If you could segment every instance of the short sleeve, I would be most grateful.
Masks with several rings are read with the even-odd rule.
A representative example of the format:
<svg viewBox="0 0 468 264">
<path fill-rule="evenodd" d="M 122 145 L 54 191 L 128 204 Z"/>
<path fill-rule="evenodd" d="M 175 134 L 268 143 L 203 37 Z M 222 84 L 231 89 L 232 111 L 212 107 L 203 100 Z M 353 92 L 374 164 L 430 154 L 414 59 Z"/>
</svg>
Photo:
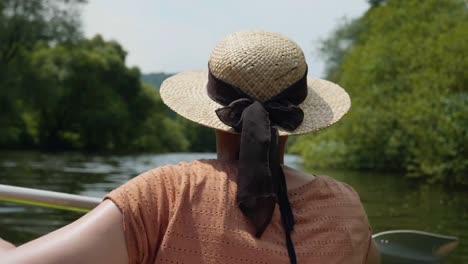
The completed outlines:
<svg viewBox="0 0 468 264">
<path fill-rule="evenodd" d="M 123 226 L 129 258 L 129 263 L 154 263 L 158 249 L 160 245 L 168 223 L 170 208 L 170 202 L 168 182 L 165 182 L 167 169 L 163 167 L 149 171 L 138 176 L 106 195 L 104 199 L 108 199 L 114 202 L 121 211 L 123 219 Z"/>
<path fill-rule="evenodd" d="M 372 229 L 363 205 L 360 198 L 359 194 L 349 185 L 343 183 L 344 186 L 349 190 L 349 194 L 350 200 L 354 202 L 357 206 L 358 210 L 357 211 L 359 218 L 360 221 L 356 222 L 352 227 L 353 233 L 352 238 L 353 236 L 353 243 L 358 250 L 358 252 L 364 252 L 362 259 L 359 263 L 366 263 L 368 256 L 370 247 L 372 240 Z"/>
<path fill-rule="evenodd" d="M 347 228 L 349 235 L 353 248 L 355 260 L 351 263 L 366 263 L 367 257 L 369 253 L 369 249 L 372 238 L 372 229 L 369 222 L 366 212 L 362 203 L 359 195 L 354 188 L 347 184 L 340 181 L 340 189 L 339 193 L 347 200 L 347 204 L 350 204 L 349 208 L 342 208 L 344 214 L 351 216 L 348 220 L 346 229 Z"/>
</svg>

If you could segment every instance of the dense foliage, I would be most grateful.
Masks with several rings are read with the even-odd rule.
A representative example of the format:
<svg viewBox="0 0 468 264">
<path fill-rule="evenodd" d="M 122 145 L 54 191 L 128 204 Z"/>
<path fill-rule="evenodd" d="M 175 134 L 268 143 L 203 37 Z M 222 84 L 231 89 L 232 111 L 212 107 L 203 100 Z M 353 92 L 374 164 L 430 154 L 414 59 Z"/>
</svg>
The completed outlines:
<svg viewBox="0 0 468 264">
<path fill-rule="evenodd" d="M 204 144 L 208 142 L 214 142 L 214 137 L 204 138 L 193 136 L 205 131 L 198 126 L 189 126 L 184 122 L 175 118 L 162 103 L 156 88 L 142 83 L 140 71 L 136 68 L 129 68 L 125 65 L 126 53 L 118 43 L 104 40 L 99 36 L 89 39 L 84 39 L 80 32 L 79 6 L 85 2 L 81 0 L 59 0 L 55 1 L 43 0 L 0 0 L 0 102 L 2 109 L 0 116 L 0 148 L 38 148 L 50 150 L 79 149 L 95 151 L 151 151 L 164 152 L 169 151 L 214 150 L 213 144 Z M 208 146 L 203 148 L 198 145 Z"/>
<path fill-rule="evenodd" d="M 384 1 L 371 1 L 372 6 L 361 18 L 345 23 L 330 38 L 323 42 L 322 50 L 328 63 L 327 74 L 329 78 L 338 83 L 348 91 L 352 100 L 352 109 L 340 123 L 324 131 L 298 139 L 293 149 L 303 155 L 308 166 L 344 167 L 362 169 L 392 169 L 406 171 L 408 176 L 449 183 L 468 183 L 468 75 L 466 71 L 468 67 L 468 6 L 465 0 L 388 0 Z"/>
<path fill-rule="evenodd" d="M 2 110 L 0 117 L 0 146 L 16 146 L 27 142 L 27 137 L 25 131 L 25 119 L 29 118 L 23 116 L 25 105 L 24 99 L 28 92 L 25 73 L 30 72 L 29 56 L 37 45 L 51 44 L 59 42 L 71 43 L 82 37 L 79 28 L 79 17 L 75 7 L 84 1 L 72 1 L 18 0 L 0 0 L 0 103 Z"/>
</svg>

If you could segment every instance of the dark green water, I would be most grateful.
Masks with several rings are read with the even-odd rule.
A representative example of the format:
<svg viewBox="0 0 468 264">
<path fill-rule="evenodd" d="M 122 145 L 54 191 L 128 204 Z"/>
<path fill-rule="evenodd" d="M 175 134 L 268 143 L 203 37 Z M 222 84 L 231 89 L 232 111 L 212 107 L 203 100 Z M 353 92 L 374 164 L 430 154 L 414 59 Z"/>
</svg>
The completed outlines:
<svg viewBox="0 0 468 264">
<path fill-rule="evenodd" d="M 440 186 L 422 185 L 410 182 L 397 175 L 388 174 L 362 173 L 347 171 L 329 171 L 325 172 L 309 170 L 309 173 L 326 174 L 353 186 L 360 194 L 375 233 L 387 230 L 400 229 L 413 229 L 448 235 L 457 236 L 462 240 L 459 246 L 447 263 L 468 263 L 468 191 L 446 189 Z M 203 158 L 214 158 L 215 154 L 202 154 L 180 153 L 156 155 L 108 156 L 97 156 L 71 153 L 56 155 L 26 152 L 2 152 L 0 156 L 0 184 L 6 184 L 44 189 L 91 196 L 100 197 L 140 173 L 157 166 Z M 0 237 L 15 243 L 20 244 L 56 229 L 80 217 L 83 214 L 73 212 L 0 202 Z M 286 164 L 301 169 L 301 159 L 295 156 L 286 156 Z"/>
</svg>

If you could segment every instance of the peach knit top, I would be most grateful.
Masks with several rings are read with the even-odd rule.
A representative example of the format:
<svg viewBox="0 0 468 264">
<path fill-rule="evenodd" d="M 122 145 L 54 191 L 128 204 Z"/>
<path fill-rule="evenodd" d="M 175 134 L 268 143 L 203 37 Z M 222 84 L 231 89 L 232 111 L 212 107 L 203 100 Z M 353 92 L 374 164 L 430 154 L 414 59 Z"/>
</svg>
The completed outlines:
<svg viewBox="0 0 468 264">
<path fill-rule="evenodd" d="M 123 226 L 130 263 L 227 263 L 245 263 L 272 264 L 289 263 L 280 214 L 277 205 L 270 225 L 260 239 L 255 238 L 253 228 L 236 205 L 237 178 L 237 162 L 229 162 L 214 160 L 201 160 L 156 168 L 140 175 L 108 194 L 105 198 L 113 201 L 121 211 L 123 216 Z M 357 193 L 349 186 L 325 176 L 318 176 L 313 180 L 298 188 L 287 190 L 296 221 L 292 237 L 299 263 L 365 263 L 371 239 L 371 233 L 367 218 Z"/>
</svg>

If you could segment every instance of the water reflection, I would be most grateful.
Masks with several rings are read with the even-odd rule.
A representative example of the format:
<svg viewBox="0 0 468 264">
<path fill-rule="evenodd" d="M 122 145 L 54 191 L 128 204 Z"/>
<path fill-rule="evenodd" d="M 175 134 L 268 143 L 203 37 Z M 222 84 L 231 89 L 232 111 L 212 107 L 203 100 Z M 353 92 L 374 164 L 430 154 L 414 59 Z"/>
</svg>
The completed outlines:
<svg viewBox="0 0 468 264">
<path fill-rule="evenodd" d="M 359 192 L 375 232 L 393 229 L 415 229 L 461 237 L 461 244 L 448 263 L 468 263 L 468 194 L 460 191 L 450 190 L 437 186 L 421 185 L 404 180 L 396 175 L 388 174 L 365 173 L 348 171 L 317 171 L 305 169 L 312 173 L 329 175 L 351 185 Z M 7 184 L 51 190 L 97 197 L 102 197 L 108 192 L 137 175 L 153 167 L 198 159 L 208 159 L 215 158 L 215 154 L 177 153 L 158 155 L 104 156 L 73 153 L 56 155 L 33 152 L 2 152 L 0 156 L 0 184 Z M 80 217 L 80 213 L 0 202 L 0 236 L 18 244 L 28 241 L 58 228 Z M 288 155 L 285 160 L 287 165 L 301 169 L 301 159 L 295 156 Z"/>
</svg>

